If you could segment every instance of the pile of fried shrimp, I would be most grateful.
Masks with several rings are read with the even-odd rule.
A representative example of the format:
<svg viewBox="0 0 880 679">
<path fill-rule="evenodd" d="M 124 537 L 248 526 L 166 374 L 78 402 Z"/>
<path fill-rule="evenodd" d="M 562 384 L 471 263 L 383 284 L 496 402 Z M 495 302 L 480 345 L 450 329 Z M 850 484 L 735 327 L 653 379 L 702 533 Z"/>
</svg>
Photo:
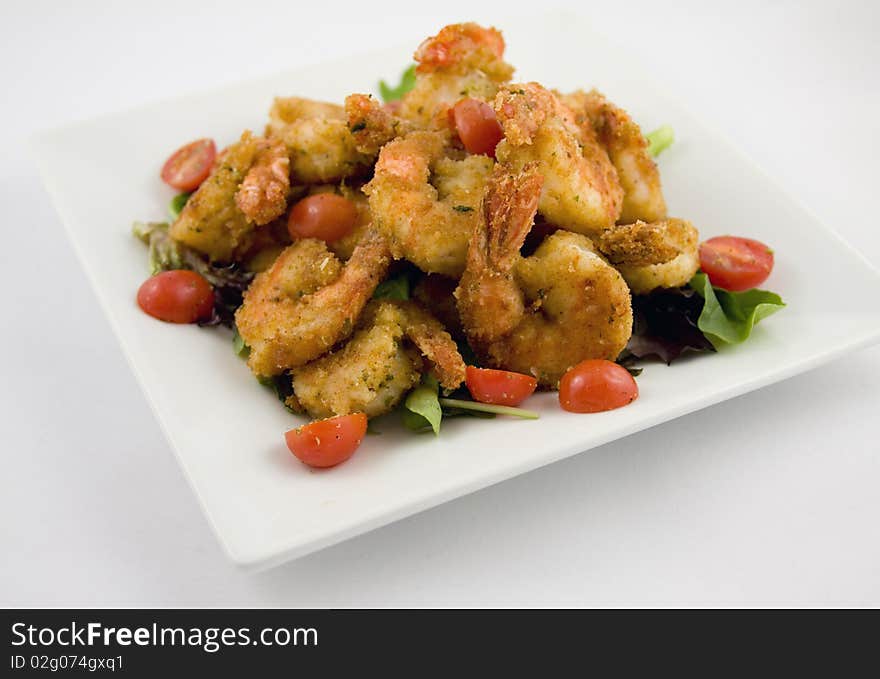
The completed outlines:
<svg viewBox="0 0 880 679">
<path fill-rule="evenodd" d="M 553 390 L 569 368 L 587 359 L 616 360 L 633 334 L 631 295 L 686 285 L 699 267 L 697 230 L 687 221 L 668 216 L 659 175 L 642 131 L 626 112 L 595 90 L 561 93 L 534 82 L 513 82 L 514 68 L 504 61 L 505 43 L 499 30 L 466 23 L 447 26 L 416 49 L 416 85 L 399 100 L 385 104 L 367 94 L 350 94 L 342 105 L 294 97 L 275 98 L 263 136 L 247 131 L 219 155 L 211 171 L 170 227 L 170 237 L 220 264 L 234 263 L 257 272 L 234 316 L 237 331 L 250 350 L 247 365 L 258 378 L 290 379 L 293 393 L 287 405 L 316 419 L 361 412 L 371 418 L 392 411 L 429 371 L 447 393 L 463 385 L 467 367 L 459 347 L 468 345 L 480 366 L 533 375 L 540 388 Z M 330 236 L 291 235 L 292 213 L 305 199 L 330 194 L 348 221 Z M 376 288 L 402 267 L 418 272 L 408 300 L 376 298 Z"/>
</svg>

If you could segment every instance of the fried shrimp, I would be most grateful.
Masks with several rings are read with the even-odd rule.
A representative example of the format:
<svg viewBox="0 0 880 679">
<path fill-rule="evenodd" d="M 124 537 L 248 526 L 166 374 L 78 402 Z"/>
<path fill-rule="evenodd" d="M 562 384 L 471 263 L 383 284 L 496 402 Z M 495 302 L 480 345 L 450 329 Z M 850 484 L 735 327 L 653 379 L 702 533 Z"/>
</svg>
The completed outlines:
<svg viewBox="0 0 880 679">
<path fill-rule="evenodd" d="M 170 234 L 176 240 L 206 255 L 213 261 L 227 262 L 236 259 L 245 253 L 251 244 L 255 225 L 241 209 L 236 198 L 245 178 L 266 143 L 246 130 L 238 141 L 230 146 L 218 161 L 212 172 L 186 203 L 180 215 L 170 227 Z"/>
<path fill-rule="evenodd" d="M 653 223 L 637 222 L 632 224 L 615 226 L 603 233 L 598 242 L 598 248 L 620 272 L 634 294 L 645 294 L 660 287 L 672 288 L 686 285 L 699 268 L 699 235 L 697 229 L 685 220 L 670 218 Z"/>
<path fill-rule="evenodd" d="M 627 224 L 640 220 L 651 222 L 666 217 L 666 204 L 662 191 L 658 167 L 648 152 L 647 142 L 639 127 L 626 112 L 609 101 L 599 91 L 593 90 L 587 93 L 579 91 L 563 96 L 563 101 L 579 116 L 585 116 L 596 132 L 600 142 L 606 150 L 617 171 L 618 177 L 624 192 L 622 210 L 618 222 Z"/>
<path fill-rule="evenodd" d="M 261 143 L 261 147 L 252 165 L 235 195 L 235 203 L 247 219 L 257 225 L 265 225 L 282 215 L 286 209 L 287 199 L 290 189 L 290 165 L 285 145 L 278 140 L 266 140 Z"/>
<path fill-rule="evenodd" d="M 574 115 L 553 93 L 537 83 L 504 86 L 496 96 L 494 104 L 497 117 L 506 135 L 496 148 L 497 160 L 518 172 L 529 163 L 536 163 L 545 180 L 538 206 L 539 212 L 550 222 L 568 230 L 593 236 L 615 223 L 620 213 L 623 193 L 614 168 L 606 152 L 599 143 L 590 125 L 578 125 Z"/>
<path fill-rule="evenodd" d="M 425 40 L 415 52 L 414 58 L 418 64 L 416 71 L 416 83 L 413 89 L 402 98 L 399 115 L 423 128 L 446 127 L 446 111 L 464 96 L 491 102 L 500 85 L 509 81 L 514 69 L 502 59 L 505 45 L 500 32 L 493 28 L 485 28 L 473 23 L 447 25 L 436 35 Z"/>
<path fill-rule="evenodd" d="M 313 417 L 321 418 L 358 412 L 374 417 L 391 411 L 409 390 L 419 382 L 423 368 L 423 358 L 429 363 L 446 389 L 454 389 L 464 381 L 465 365 L 452 339 L 440 323 L 415 303 L 382 301 L 369 304 L 357 330 L 350 340 L 340 349 L 292 371 L 294 391 L 297 403 Z"/>
<path fill-rule="evenodd" d="M 266 136 L 273 139 L 281 139 L 288 151 L 292 181 L 300 184 L 325 183 L 363 174 L 367 171 L 374 157 L 357 151 L 354 137 L 349 128 L 345 109 L 339 105 L 295 97 L 275 98 L 269 114 L 270 119 L 266 129 Z"/>
<path fill-rule="evenodd" d="M 458 278 L 464 269 L 468 241 L 479 216 L 479 205 L 494 161 L 486 156 L 468 156 L 456 159 L 445 135 L 439 132 L 418 131 L 393 141 L 381 149 L 373 178 L 364 188 L 376 227 L 387 237 L 394 258 L 409 260 L 424 271 Z"/>
<path fill-rule="evenodd" d="M 365 305 L 369 300 L 376 286 L 386 274 L 390 258 L 384 238 L 370 230 L 361 240 L 348 262 L 344 266 L 327 248 L 324 242 L 314 239 L 302 239 L 285 249 L 268 270 L 258 274 L 245 294 L 243 303 L 236 313 L 236 325 L 242 338 L 251 349 L 248 362 L 251 369 L 257 376 L 271 376 L 313 360 L 350 335 Z"/>
<path fill-rule="evenodd" d="M 540 172 L 531 164 L 516 174 L 496 167 L 484 204 L 484 218 L 475 230 L 469 248 L 467 265 L 456 293 L 463 326 L 472 347 L 483 362 L 490 366 L 534 375 L 543 387 L 555 388 L 560 378 L 570 367 L 587 358 L 616 359 L 630 338 L 633 320 L 629 290 L 622 276 L 596 252 L 590 240 L 582 235 L 560 230 L 547 237 L 532 256 L 523 259 L 519 251 L 531 226 L 541 196 L 542 180 Z"/>
<path fill-rule="evenodd" d="M 357 151 L 375 157 L 378 153 L 381 147 L 390 141 L 413 130 L 413 124 L 393 114 L 388 106 L 381 104 L 370 95 L 360 94 L 352 94 L 345 99 L 345 109 L 349 126 Z"/>
</svg>

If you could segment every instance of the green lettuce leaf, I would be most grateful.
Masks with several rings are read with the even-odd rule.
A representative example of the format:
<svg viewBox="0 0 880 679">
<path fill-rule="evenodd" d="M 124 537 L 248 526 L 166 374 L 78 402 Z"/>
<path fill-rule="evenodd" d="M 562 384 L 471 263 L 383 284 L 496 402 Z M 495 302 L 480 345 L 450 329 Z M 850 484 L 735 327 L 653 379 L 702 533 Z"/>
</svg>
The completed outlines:
<svg viewBox="0 0 880 679">
<path fill-rule="evenodd" d="M 245 343 L 234 324 L 233 327 L 233 339 L 232 337 L 233 348 L 236 355 L 242 358 L 248 358 L 250 351 L 250 347 Z"/>
<path fill-rule="evenodd" d="M 480 411 L 467 409 L 461 409 L 453 406 L 443 405 L 444 399 L 440 399 L 443 413 L 443 417 L 447 419 L 464 417 L 468 418 L 485 419 L 495 419 L 497 414 Z"/>
<path fill-rule="evenodd" d="M 405 400 L 402 415 L 404 426 L 413 431 L 424 431 L 433 430 L 435 435 L 439 434 L 442 418 L 467 416 L 482 418 L 491 418 L 497 415 L 505 415 L 527 419 L 539 419 L 539 413 L 520 408 L 481 403 L 471 400 L 441 397 L 437 380 L 431 375 L 425 375 L 421 384 L 412 391 Z"/>
<path fill-rule="evenodd" d="M 442 417 L 442 411 L 439 400 L 439 385 L 436 379 L 430 375 L 425 375 L 420 385 L 411 391 L 404 402 L 403 419 L 404 425 L 408 428 L 415 431 L 423 430 L 429 427 L 433 430 L 435 435 L 439 434 Z"/>
<path fill-rule="evenodd" d="M 783 308 L 785 304 L 778 294 L 764 290 L 754 289 L 742 292 L 733 292 L 713 287 L 704 273 L 697 273 L 688 284 L 704 299 L 704 305 L 698 320 L 698 328 L 716 347 L 725 343 L 734 344 L 743 342 L 748 338 L 755 324 Z"/>
<path fill-rule="evenodd" d="M 539 414 L 533 411 L 528 410 L 516 407 L 488 404 L 475 401 L 449 398 L 438 398 L 439 403 L 444 409 L 447 408 L 457 411 L 467 411 L 476 414 L 505 415 L 527 419 L 539 419 Z"/>
<path fill-rule="evenodd" d="M 373 299 L 383 299 L 401 301 L 405 301 L 410 299 L 410 283 L 407 275 L 402 274 L 395 277 L 387 279 L 378 285 L 373 294 Z"/>
<path fill-rule="evenodd" d="M 392 87 L 383 80 L 379 80 L 379 88 L 382 99 L 386 103 L 400 99 L 407 93 L 413 89 L 416 83 L 415 65 L 413 64 L 403 72 L 400 82 L 396 87 Z"/>
<path fill-rule="evenodd" d="M 179 216 L 188 200 L 191 195 L 191 193 L 184 192 L 176 195 L 170 202 L 169 207 L 169 214 L 172 221 L 176 220 Z"/>
<path fill-rule="evenodd" d="M 672 126 L 665 125 L 652 131 L 645 135 L 648 145 L 648 151 L 653 158 L 657 156 L 674 142 L 674 132 Z"/>
</svg>

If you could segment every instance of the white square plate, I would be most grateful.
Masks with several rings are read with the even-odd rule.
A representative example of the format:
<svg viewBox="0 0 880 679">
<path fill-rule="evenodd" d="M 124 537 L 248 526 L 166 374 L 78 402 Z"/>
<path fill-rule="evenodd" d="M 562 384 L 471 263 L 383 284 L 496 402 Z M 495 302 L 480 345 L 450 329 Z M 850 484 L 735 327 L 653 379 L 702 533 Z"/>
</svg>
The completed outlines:
<svg viewBox="0 0 880 679">
<path fill-rule="evenodd" d="M 540 394 L 529 403 L 543 415 L 539 421 L 449 419 L 439 437 L 409 434 L 397 426 L 382 425 L 382 436 L 368 436 L 356 456 L 339 468 L 318 473 L 297 462 L 286 449 L 282 433 L 298 423 L 233 355 L 228 331 L 162 324 L 143 314 L 135 304 L 135 292 L 146 275 L 146 248 L 129 233 L 133 219 L 162 219 L 171 193 L 158 179 L 158 169 L 170 151 L 189 139 L 212 135 L 222 145 L 237 138 L 243 128 L 261 129 L 273 95 L 298 95 L 341 102 L 349 92 L 371 91 L 377 78 L 399 74 L 421 36 L 413 36 L 408 46 L 155 104 L 42 134 L 34 144 L 44 179 L 76 249 L 127 356 L 219 538 L 234 562 L 261 568 L 313 551 L 510 477 L 796 374 L 880 338 L 880 276 L 854 251 L 776 187 L 747 159 L 665 96 L 581 22 L 569 16 L 502 24 L 518 80 L 535 79 L 562 90 L 598 86 L 648 128 L 665 123 L 673 125 L 679 141 L 659 159 L 670 213 L 693 220 L 705 237 L 727 233 L 750 235 L 774 246 L 777 266 L 767 286 L 782 294 L 789 307 L 759 326 L 747 344 L 673 365 L 649 364 L 639 380 L 641 398 L 626 408 L 598 415 L 571 415 L 558 408 L 555 394 Z"/>
</svg>

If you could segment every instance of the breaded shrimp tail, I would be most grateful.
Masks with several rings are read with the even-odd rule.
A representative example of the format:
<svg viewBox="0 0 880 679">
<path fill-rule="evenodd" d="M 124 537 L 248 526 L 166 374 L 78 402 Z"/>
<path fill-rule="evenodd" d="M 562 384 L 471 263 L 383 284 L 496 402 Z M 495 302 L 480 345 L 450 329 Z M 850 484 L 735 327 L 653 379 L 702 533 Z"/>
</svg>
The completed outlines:
<svg viewBox="0 0 880 679">
<path fill-rule="evenodd" d="M 406 335 L 419 350 L 426 360 L 432 365 L 440 383 L 445 389 L 452 390 L 460 386 L 465 378 L 466 367 L 457 346 L 441 323 L 415 302 L 403 302 L 398 304 L 401 311 Z"/>
<path fill-rule="evenodd" d="M 243 214 L 255 224 L 264 226 L 284 213 L 290 188 L 290 164 L 285 145 L 278 140 L 262 140 L 261 147 L 252 166 L 245 177 L 235 196 L 236 204 Z"/>
<path fill-rule="evenodd" d="M 512 174 L 501 167 L 496 167 L 483 206 L 483 213 L 487 228 L 487 244 L 490 263 L 498 272 L 509 272 L 518 257 L 518 253 L 531 229 L 537 209 L 544 178 L 538 170 L 536 162 L 525 165 L 520 173 Z"/>
<path fill-rule="evenodd" d="M 423 41 L 412 57 L 418 62 L 417 73 L 428 73 L 461 65 L 483 67 L 502 58 L 505 48 L 504 38 L 496 28 L 485 28 L 473 22 L 447 25 L 435 36 L 430 37 Z"/>
<path fill-rule="evenodd" d="M 499 166 L 495 167 L 482 207 L 483 220 L 475 227 L 469 247 L 467 265 L 456 293 L 462 323 L 470 339 L 480 343 L 495 340 L 510 332 L 520 321 L 525 311 L 523 297 L 513 281 L 513 267 L 519 259 L 519 251 L 532 225 L 544 179 L 534 164 L 529 164 L 519 173 L 514 174 Z"/>
</svg>

